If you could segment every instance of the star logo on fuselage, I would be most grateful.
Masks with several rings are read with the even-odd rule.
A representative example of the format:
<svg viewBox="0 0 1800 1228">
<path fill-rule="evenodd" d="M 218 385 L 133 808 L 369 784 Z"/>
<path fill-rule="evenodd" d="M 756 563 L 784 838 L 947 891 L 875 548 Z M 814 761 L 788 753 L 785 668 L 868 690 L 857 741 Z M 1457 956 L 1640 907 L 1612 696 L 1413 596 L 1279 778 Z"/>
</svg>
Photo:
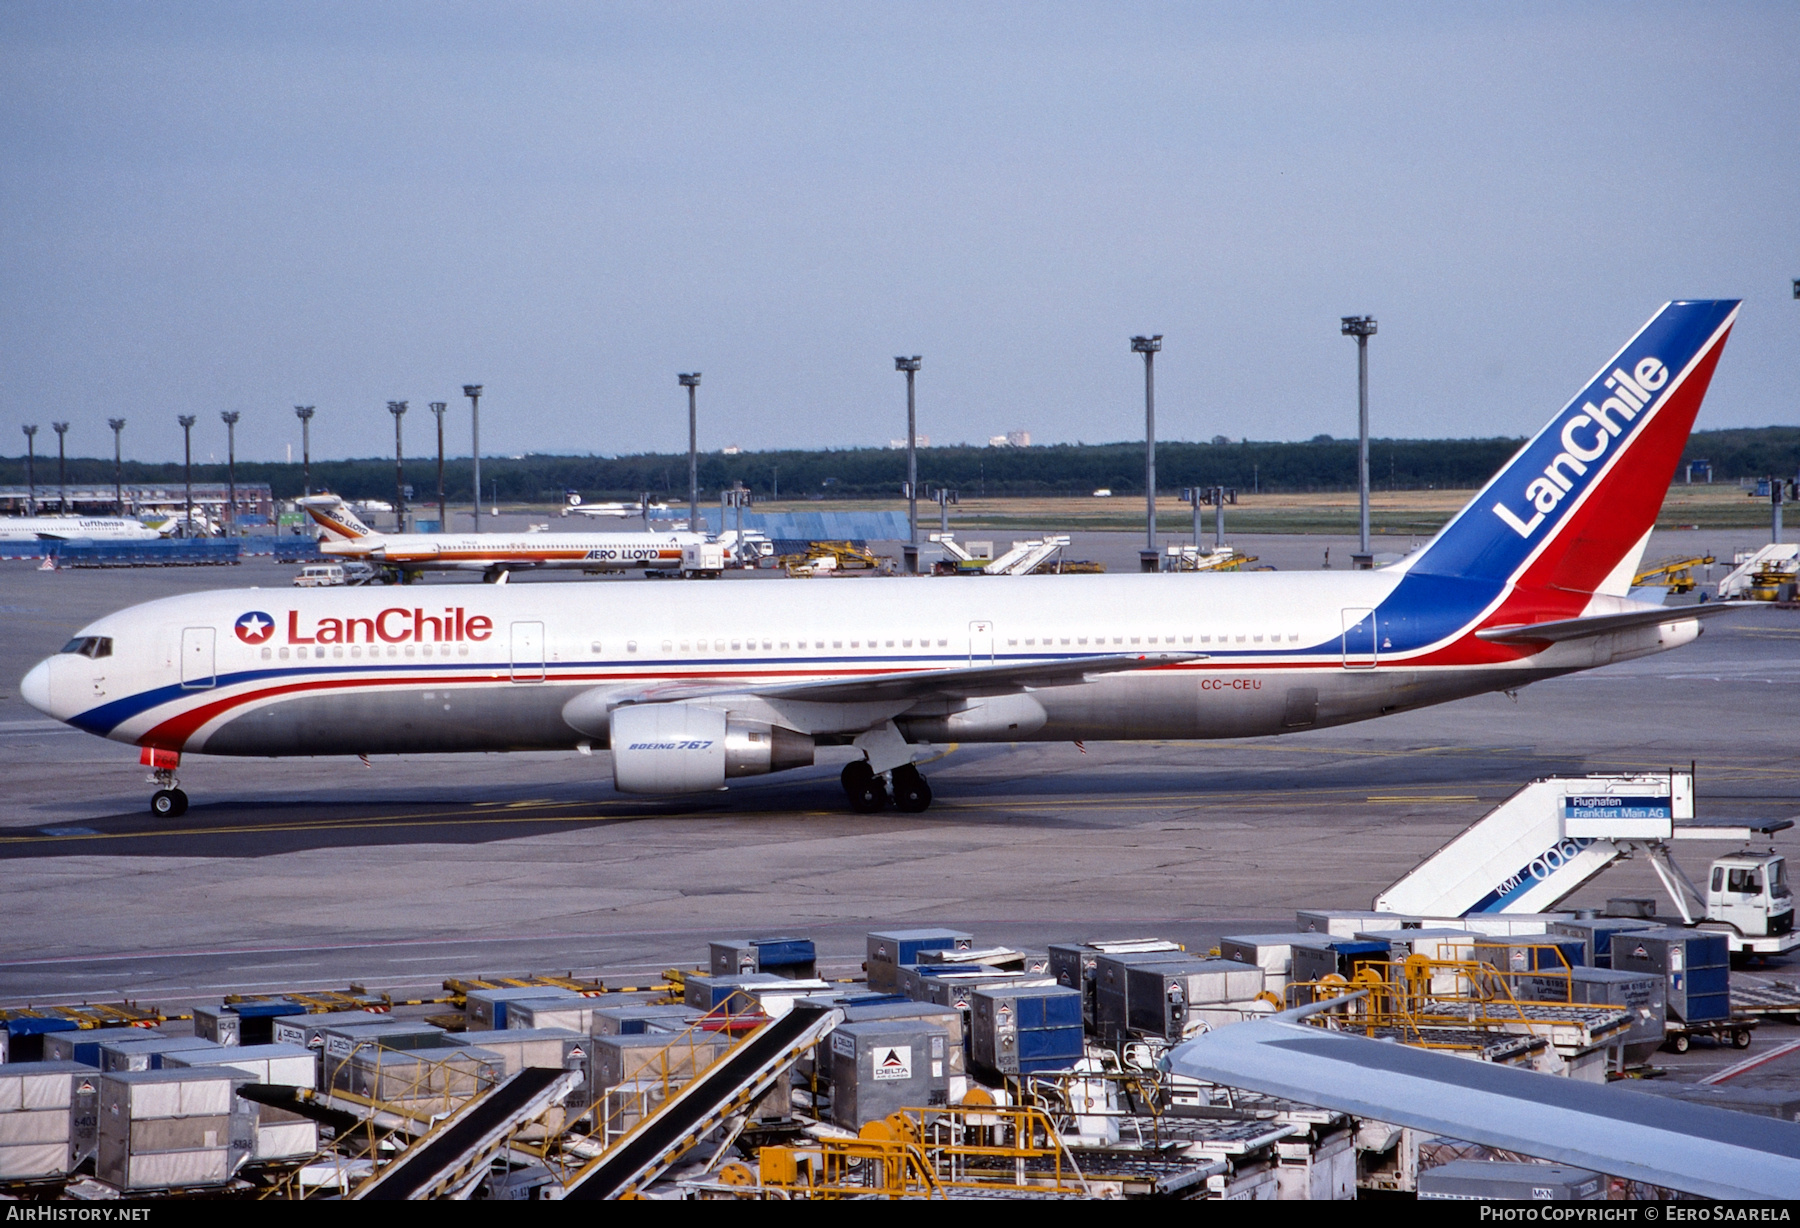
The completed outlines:
<svg viewBox="0 0 1800 1228">
<path fill-rule="evenodd" d="M 253 611 L 240 616 L 235 625 L 235 630 L 239 639 L 246 644 L 255 645 L 263 644 L 271 637 L 275 625 L 273 620 L 268 614 L 258 611 Z"/>
</svg>

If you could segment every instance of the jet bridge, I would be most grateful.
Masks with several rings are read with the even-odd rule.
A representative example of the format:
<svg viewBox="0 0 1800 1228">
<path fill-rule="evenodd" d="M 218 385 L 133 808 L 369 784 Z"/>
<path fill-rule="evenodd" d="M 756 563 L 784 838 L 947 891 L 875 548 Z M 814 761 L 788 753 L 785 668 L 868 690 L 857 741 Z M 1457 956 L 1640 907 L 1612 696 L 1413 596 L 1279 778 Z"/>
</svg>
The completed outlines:
<svg viewBox="0 0 1800 1228">
<path fill-rule="evenodd" d="M 1642 853 L 1650 862 L 1686 925 L 1707 925 L 1709 899 L 1671 859 L 1670 843 L 1685 840 L 1744 842 L 1793 826 L 1791 820 L 1704 824 L 1694 820 L 1693 773 L 1667 772 L 1539 779 L 1526 786 L 1374 898 L 1374 910 L 1429 917 L 1548 912 L 1619 859 Z M 1800 934 L 1757 935 L 1733 933 L 1733 948 L 1774 954 L 1800 945 Z M 1736 928 L 1718 923 L 1708 928 Z"/>
</svg>

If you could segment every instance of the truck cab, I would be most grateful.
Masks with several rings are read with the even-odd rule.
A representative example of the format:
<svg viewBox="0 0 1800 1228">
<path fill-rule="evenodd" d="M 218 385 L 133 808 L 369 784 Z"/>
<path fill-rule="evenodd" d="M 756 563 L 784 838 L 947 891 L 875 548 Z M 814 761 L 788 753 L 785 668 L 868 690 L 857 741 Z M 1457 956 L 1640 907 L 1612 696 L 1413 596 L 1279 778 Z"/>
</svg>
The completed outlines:
<svg viewBox="0 0 1800 1228">
<path fill-rule="evenodd" d="M 1743 851 L 1716 859 L 1712 864 L 1706 899 L 1706 923 L 1722 923 L 1747 938 L 1780 936 L 1792 933 L 1794 926 L 1794 901 L 1785 875 L 1785 858 L 1779 854 Z"/>
</svg>

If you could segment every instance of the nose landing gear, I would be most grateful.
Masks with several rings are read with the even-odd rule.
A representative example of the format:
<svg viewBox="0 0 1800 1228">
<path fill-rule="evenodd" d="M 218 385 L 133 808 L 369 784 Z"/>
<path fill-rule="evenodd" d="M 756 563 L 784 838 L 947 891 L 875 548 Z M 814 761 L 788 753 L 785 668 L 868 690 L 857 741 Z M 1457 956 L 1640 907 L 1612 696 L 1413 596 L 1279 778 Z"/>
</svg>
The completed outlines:
<svg viewBox="0 0 1800 1228">
<path fill-rule="evenodd" d="M 921 773 L 912 764 L 905 764 L 884 775 L 875 773 L 866 761 L 856 760 L 847 765 L 842 772 L 841 780 L 852 807 L 857 813 L 872 814 L 885 809 L 891 799 L 897 810 L 907 813 L 921 813 L 930 806 L 932 798 L 930 787 Z"/>
<path fill-rule="evenodd" d="M 154 770 L 151 778 L 159 787 L 153 794 L 150 801 L 150 811 L 158 818 L 177 818 L 185 813 L 189 804 L 188 796 L 180 789 L 173 769 L 160 767 Z"/>
</svg>

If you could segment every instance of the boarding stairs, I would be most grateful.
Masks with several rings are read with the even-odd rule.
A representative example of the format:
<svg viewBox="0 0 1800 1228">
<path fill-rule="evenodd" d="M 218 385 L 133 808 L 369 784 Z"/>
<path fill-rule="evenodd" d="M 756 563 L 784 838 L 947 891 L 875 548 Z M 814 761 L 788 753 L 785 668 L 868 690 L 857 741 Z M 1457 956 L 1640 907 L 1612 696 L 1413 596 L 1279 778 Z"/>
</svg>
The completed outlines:
<svg viewBox="0 0 1800 1228">
<path fill-rule="evenodd" d="M 1734 559 L 1734 568 L 1720 580 L 1717 591 L 1719 601 L 1749 598 L 1754 588 L 1759 587 L 1759 577 L 1790 578 L 1800 573 L 1800 544 L 1788 543 L 1771 543 L 1752 551 L 1738 553 Z"/>
<path fill-rule="evenodd" d="M 347 1195 L 352 1200 L 411 1200 L 466 1197 L 486 1174 L 492 1160 L 520 1128 L 539 1117 L 574 1091 L 584 1077 L 581 1072 L 529 1067 L 469 1099 Z"/>
<path fill-rule="evenodd" d="M 1549 911 L 1619 859 L 1641 852 L 1649 861 L 1687 925 L 1700 919 L 1689 901 L 1707 898 L 1671 859 L 1669 843 L 1676 840 L 1747 841 L 1764 832 L 1763 825 L 1694 823 L 1693 774 L 1669 772 L 1545 778 L 1527 785 L 1374 898 L 1374 910 L 1426 917 L 1452 917 Z"/>
<path fill-rule="evenodd" d="M 601 1155 L 574 1174 L 565 1186 L 565 1199 L 599 1200 L 632 1196 L 656 1179 L 710 1132 L 750 1106 L 784 1078 L 794 1062 L 828 1035 L 844 1018 L 842 1010 L 796 1005 L 790 1012 L 757 1028 L 643 1119 Z"/>
</svg>

